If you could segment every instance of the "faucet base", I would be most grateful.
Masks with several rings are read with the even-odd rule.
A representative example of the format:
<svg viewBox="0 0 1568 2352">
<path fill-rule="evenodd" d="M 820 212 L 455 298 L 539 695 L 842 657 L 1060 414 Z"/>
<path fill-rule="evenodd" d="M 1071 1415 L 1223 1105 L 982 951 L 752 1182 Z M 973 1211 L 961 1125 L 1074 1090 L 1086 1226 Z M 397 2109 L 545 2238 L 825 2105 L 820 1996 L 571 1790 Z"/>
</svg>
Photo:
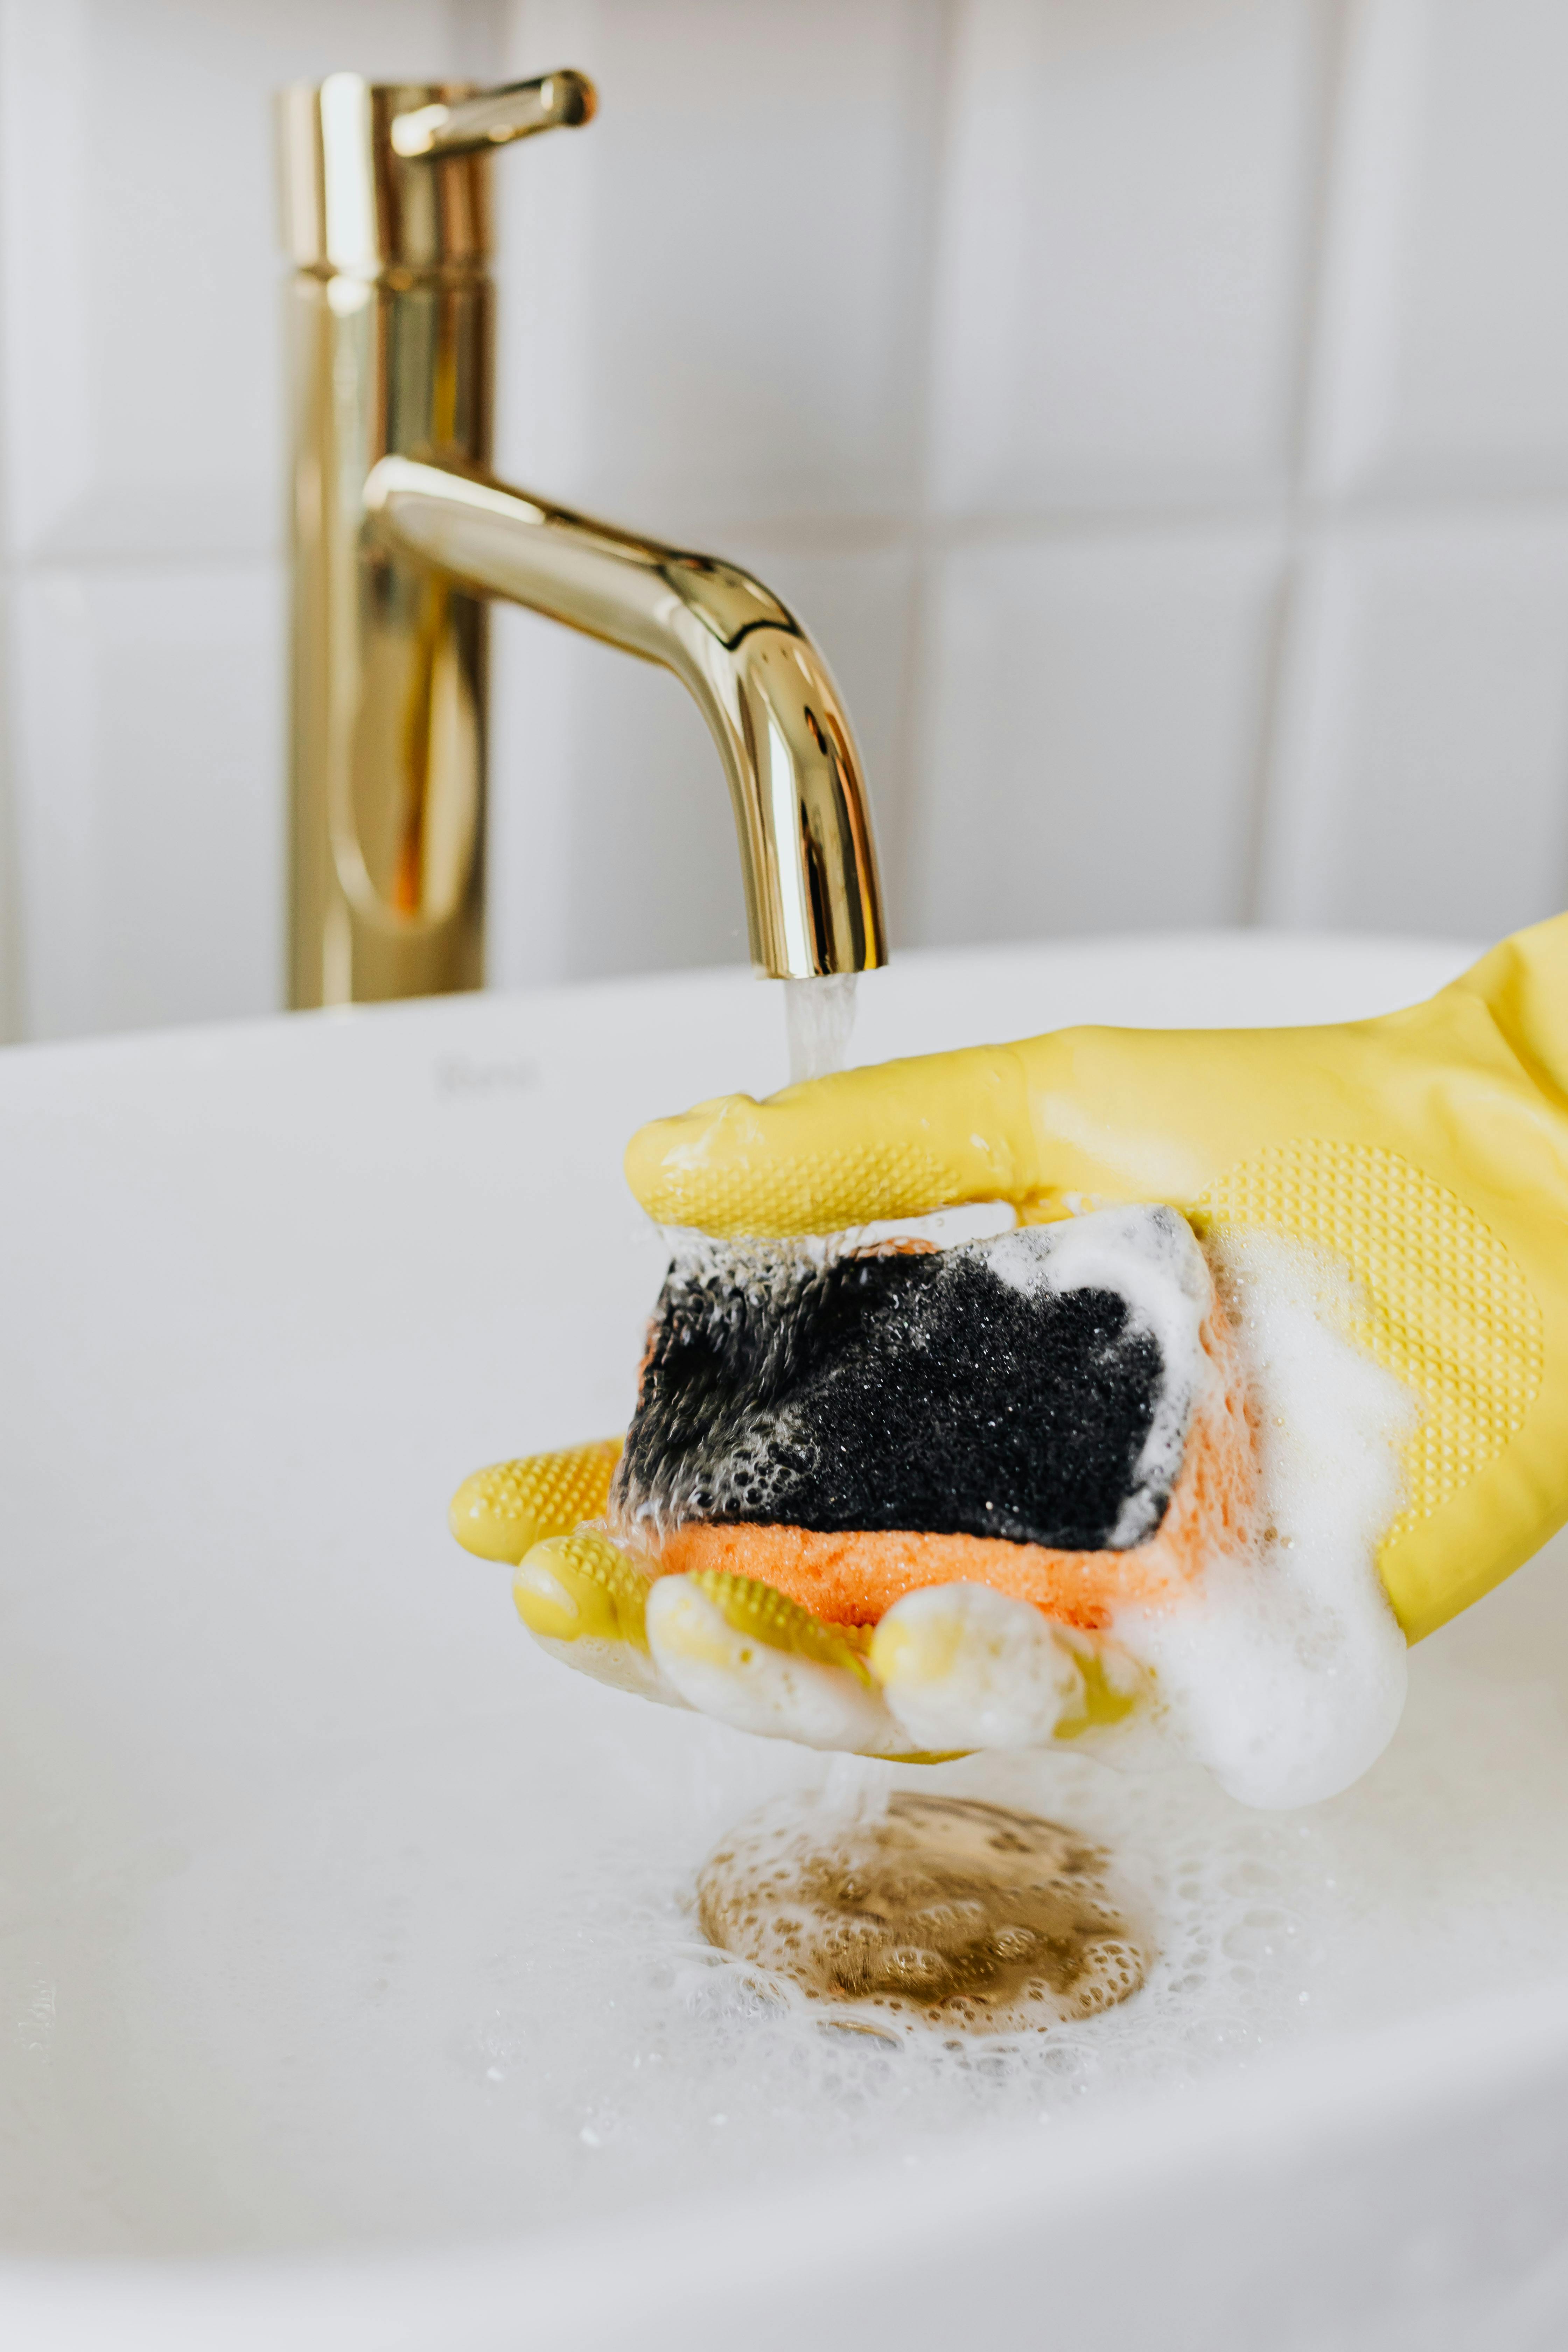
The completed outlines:
<svg viewBox="0 0 1568 2352">
<path fill-rule="evenodd" d="M 431 568 L 366 541 L 363 491 L 368 471 L 387 446 L 428 446 L 433 429 L 458 458 L 482 459 L 488 442 L 491 289 L 475 273 L 415 276 L 395 282 L 300 274 L 289 289 L 296 425 L 289 1001 L 294 1008 L 463 991 L 483 985 L 485 733 L 488 607 Z"/>
</svg>

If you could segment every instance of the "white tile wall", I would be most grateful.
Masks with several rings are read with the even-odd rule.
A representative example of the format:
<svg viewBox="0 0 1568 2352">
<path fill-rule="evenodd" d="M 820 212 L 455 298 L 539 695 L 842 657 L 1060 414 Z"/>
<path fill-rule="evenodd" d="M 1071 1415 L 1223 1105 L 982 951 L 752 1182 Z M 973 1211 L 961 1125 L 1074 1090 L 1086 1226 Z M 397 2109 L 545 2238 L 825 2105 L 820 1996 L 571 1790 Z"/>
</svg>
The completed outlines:
<svg viewBox="0 0 1568 2352">
<path fill-rule="evenodd" d="M 955 14 L 952 111 L 935 321 L 935 492 L 948 512 L 1162 505 L 1249 496 L 1283 486 L 1289 467 L 1300 298 L 1310 205 L 1315 87 L 1309 0 L 973 0 Z"/>
<path fill-rule="evenodd" d="M 1347 492 L 1568 491 L 1568 141 L 1563 134 L 1568 88 L 1568 10 L 1557 0 L 1362 0 L 1351 14 L 1332 175 L 1314 478 L 1319 488 Z"/>
<path fill-rule="evenodd" d="M 1277 537 L 1250 526 L 1147 534 L 1112 533 L 957 550 L 946 559 L 929 632 L 929 735 L 921 769 L 925 813 L 910 890 L 910 911 L 921 937 L 938 941 L 1240 922 L 1247 912 L 1253 854 L 1251 816 L 1263 749 L 1263 688 L 1278 617 L 1283 561 Z"/>
<path fill-rule="evenodd" d="M 1526 513 L 1480 519 L 1437 515 L 1351 525 L 1326 537 L 1306 558 L 1289 664 L 1281 683 L 1283 767 L 1264 873 L 1263 911 L 1282 921 L 1485 936 L 1557 911 L 1568 895 L 1568 516 Z"/>
<path fill-rule="evenodd" d="M 874 779 L 896 934 L 908 941 L 1227 920 L 1497 932 L 1568 898 L 1568 12 L 1559 0 L 0 0 L 0 687 L 4 692 L 0 1013 L 10 1034 L 54 1034 L 267 1008 L 279 992 L 282 828 L 280 378 L 268 92 L 331 68 L 500 76 L 577 62 L 602 83 L 595 125 L 501 157 L 501 465 L 525 482 L 751 562 L 813 623 L 848 694 Z M 702 961 L 742 952 L 741 900 L 721 778 L 700 721 L 670 679 L 510 613 L 498 617 L 492 971 L 502 982 Z"/>
<path fill-rule="evenodd" d="M 604 112 L 579 145 L 574 197 L 592 212 L 584 256 L 580 441 L 564 488 L 675 533 L 773 520 L 901 515 L 908 510 L 918 460 L 913 386 L 924 368 L 924 256 L 909 232 L 930 216 L 931 130 L 941 10 L 925 0 L 603 0 L 590 10 L 552 8 L 552 27 L 602 86 Z M 524 182 L 535 157 L 521 151 L 501 163 L 510 181 Z M 526 10 L 519 62 L 539 63 Z M 530 267 L 525 245 L 512 257 L 521 273 Z"/>
<path fill-rule="evenodd" d="M 18 758 L 17 870 L 26 922 L 28 1006 L 38 1035 L 246 1013 L 271 1003 L 278 986 L 278 924 L 284 833 L 277 782 L 282 747 L 283 615 L 276 567 L 256 562 L 158 568 L 100 565 L 31 571 L 17 591 L 12 698 Z"/>
</svg>

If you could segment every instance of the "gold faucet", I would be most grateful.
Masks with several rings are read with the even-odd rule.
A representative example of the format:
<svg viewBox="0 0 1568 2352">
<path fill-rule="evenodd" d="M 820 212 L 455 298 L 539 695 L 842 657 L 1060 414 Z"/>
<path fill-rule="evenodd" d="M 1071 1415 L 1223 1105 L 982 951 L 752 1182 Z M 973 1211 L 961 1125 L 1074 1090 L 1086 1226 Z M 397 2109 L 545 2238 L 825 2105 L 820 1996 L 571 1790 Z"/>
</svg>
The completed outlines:
<svg viewBox="0 0 1568 2352">
<path fill-rule="evenodd" d="M 589 520 L 489 476 L 493 348 L 489 212 L 490 150 L 513 140 L 592 120 L 595 91 L 583 75 L 563 71 L 483 94 L 459 85 L 373 85 L 346 73 L 281 96 L 285 234 L 292 259 L 294 629 L 293 633 L 290 999 L 299 1007 L 474 988 L 483 982 L 487 612 L 484 599 L 500 595 L 673 670 L 695 698 L 714 737 L 734 803 L 752 960 L 770 976 L 800 978 L 877 968 L 887 954 L 866 786 L 847 717 L 822 656 L 787 607 L 745 571 Z"/>
</svg>

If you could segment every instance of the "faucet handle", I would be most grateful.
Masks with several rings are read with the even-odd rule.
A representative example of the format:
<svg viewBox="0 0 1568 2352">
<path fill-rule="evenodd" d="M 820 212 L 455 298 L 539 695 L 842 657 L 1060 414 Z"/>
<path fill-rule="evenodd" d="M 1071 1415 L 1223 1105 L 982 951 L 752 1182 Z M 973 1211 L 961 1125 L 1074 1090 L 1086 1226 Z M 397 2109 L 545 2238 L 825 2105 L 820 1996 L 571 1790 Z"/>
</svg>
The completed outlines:
<svg viewBox="0 0 1568 2352">
<path fill-rule="evenodd" d="M 569 68 L 449 103 L 433 103 L 395 116 L 388 133 L 393 150 L 404 161 L 430 160 L 484 152 L 555 127 L 579 127 L 593 120 L 598 100 L 593 81 Z"/>
</svg>

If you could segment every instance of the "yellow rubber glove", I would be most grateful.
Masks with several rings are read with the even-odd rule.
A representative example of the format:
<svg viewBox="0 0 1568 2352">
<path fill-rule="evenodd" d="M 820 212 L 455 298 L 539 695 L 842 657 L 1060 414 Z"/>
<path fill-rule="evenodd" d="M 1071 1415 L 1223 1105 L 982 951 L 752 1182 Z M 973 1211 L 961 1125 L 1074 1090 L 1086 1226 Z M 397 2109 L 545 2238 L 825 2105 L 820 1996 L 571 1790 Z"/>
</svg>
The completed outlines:
<svg viewBox="0 0 1568 2352">
<path fill-rule="evenodd" d="M 1312 1244 L 1343 1261 L 1365 1306 L 1359 1341 L 1415 1393 L 1423 1410 L 1405 1454 L 1406 1504 L 1384 1539 L 1377 1563 L 1402 1628 L 1415 1641 L 1479 1597 L 1534 1551 L 1568 1515 L 1568 917 L 1510 940 L 1429 1003 L 1369 1022 L 1320 1029 L 1194 1033 L 1073 1029 L 1007 1045 L 904 1060 L 788 1089 L 765 1103 L 729 1097 L 643 1129 L 627 1150 L 627 1175 L 642 1206 L 661 1222 L 730 1235 L 820 1233 L 973 1202 L 1006 1201 L 1028 1222 L 1121 1201 L 1168 1202 L 1194 1222 L 1253 1227 Z M 885 1756 L 1072 1743 L 1126 1751 L 1161 1704 L 1142 1668 L 1110 1640 L 1047 1622 L 1026 1604 L 972 1584 L 910 1591 L 869 1632 L 826 1625 L 768 1586 L 719 1572 L 658 1577 L 604 1524 L 619 1441 L 500 1465 L 468 1479 L 453 1504 L 452 1530 L 471 1551 L 513 1564 L 519 1613 L 545 1648 L 598 1678 L 775 1736 Z M 1331 1779 L 1262 1801 L 1304 1801 L 1343 1782 Z"/>
<path fill-rule="evenodd" d="M 614 1440 L 497 1465 L 467 1479 L 451 1504 L 451 1531 L 468 1551 L 513 1565 L 517 1610 L 542 1648 L 599 1681 L 709 1714 L 738 1728 L 827 1748 L 921 1760 L 978 1746 L 1022 1747 L 1076 1741 L 1091 1746 L 1125 1725 L 1143 1685 L 1142 1672 L 1112 1643 L 1049 1624 L 1027 1603 L 971 1585 L 910 1593 L 871 1632 L 826 1624 L 768 1585 L 720 1570 L 652 1577 L 638 1555 L 616 1544 L 602 1523 L 621 1444 Z"/>
<path fill-rule="evenodd" d="M 1184 1032 L 1076 1028 L 1008 1045 L 896 1061 L 789 1088 L 764 1102 L 728 1096 L 642 1129 L 627 1150 L 627 1177 L 641 1205 L 658 1221 L 723 1235 L 819 1233 L 974 1202 L 1010 1202 L 1025 1220 L 1046 1220 L 1110 1202 L 1168 1202 L 1191 1219 L 1256 1227 L 1318 1245 L 1345 1263 L 1368 1305 L 1361 1343 L 1414 1391 L 1423 1409 L 1405 1460 L 1407 1503 L 1383 1542 L 1377 1565 L 1406 1638 L 1415 1641 L 1482 1595 L 1534 1552 L 1568 1516 L 1568 915 L 1514 936 L 1426 1004 L 1363 1022 L 1321 1028 Z"/>
</svg>

